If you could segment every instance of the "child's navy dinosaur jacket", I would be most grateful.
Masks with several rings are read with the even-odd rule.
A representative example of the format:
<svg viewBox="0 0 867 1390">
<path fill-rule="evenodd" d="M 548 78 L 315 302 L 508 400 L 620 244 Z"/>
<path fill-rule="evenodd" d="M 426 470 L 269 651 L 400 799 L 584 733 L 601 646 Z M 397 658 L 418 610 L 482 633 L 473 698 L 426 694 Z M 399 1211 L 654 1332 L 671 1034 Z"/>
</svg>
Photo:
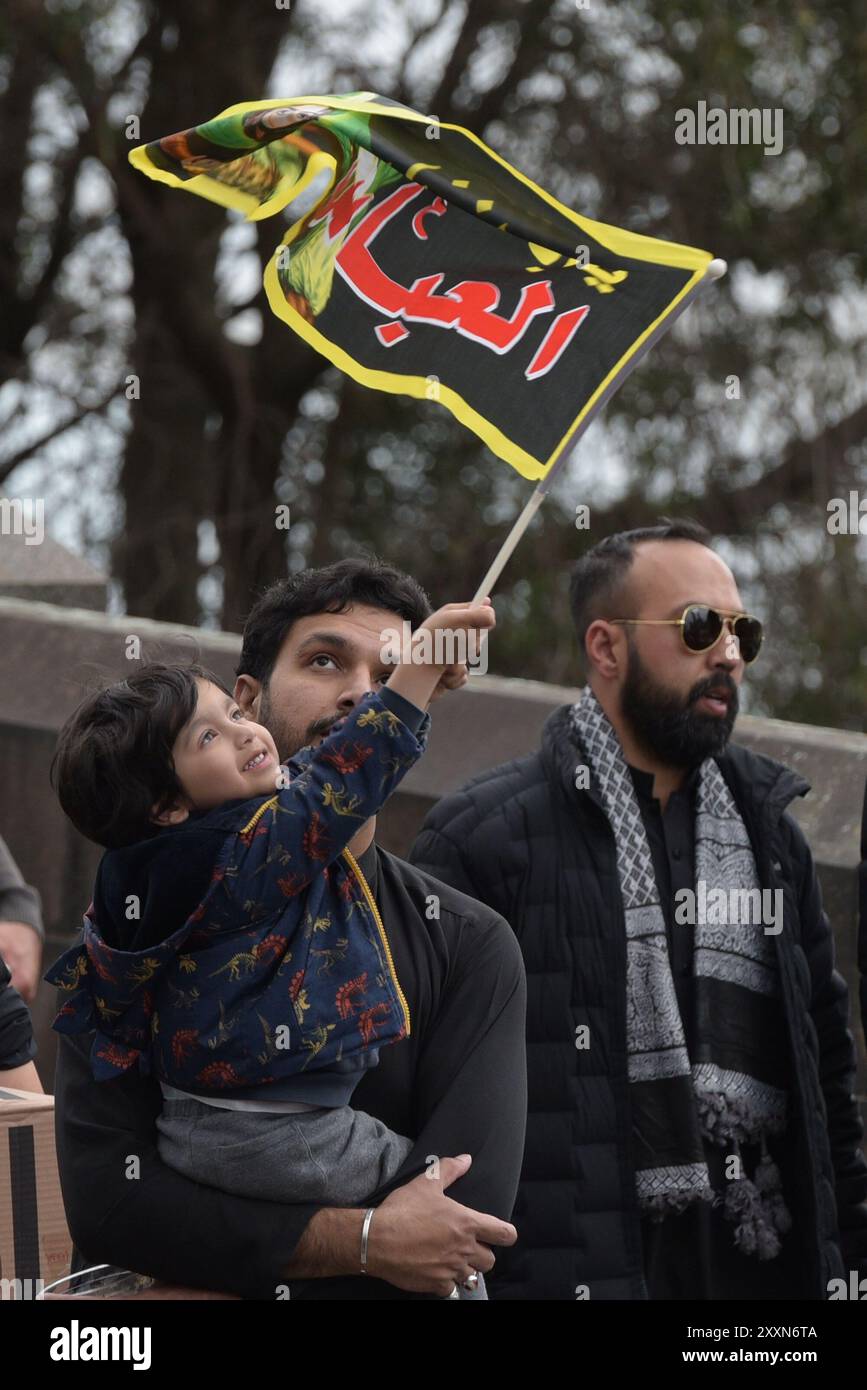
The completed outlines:
<svg viewBox="0 0 867 1390">
<path fill-rule="evenodd" d="M 292 781 L 269 798 L 230 802 L 138 844 L 104 854 L 81 943 L 64 954 L 44 977 L 67 995 L 53 1026 L 60 1032 L 97 1031 L 90 1056 L 96 1080 L 112 1079 L 133 1065 L 188 1093 L 242 1099 L 296 1100 L 324 1106 L 343 1105 L 382 1044 L 398 1041 L 410 1032 L 410 1018 L 375 900 L 347 846 L 364 822 L 378 811 L 425 748 L 431 717 L 386 687 L 366 695 L 317 748 L 305 748 L 287 766 Z"/>
</svg>

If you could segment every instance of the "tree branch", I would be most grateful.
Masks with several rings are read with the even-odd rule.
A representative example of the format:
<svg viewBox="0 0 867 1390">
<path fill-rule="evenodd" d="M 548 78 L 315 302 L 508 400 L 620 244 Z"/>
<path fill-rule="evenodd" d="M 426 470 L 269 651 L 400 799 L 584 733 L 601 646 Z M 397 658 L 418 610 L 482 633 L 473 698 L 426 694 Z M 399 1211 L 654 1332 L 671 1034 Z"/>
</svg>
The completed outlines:
<svg viewBox="0 0 867 1390">
<path fill-rule="evenodd" d="M 499 19 L 511 17 L 498 14 L 496 0 L 471 0 L 467 5 L 463 23 L 436 89 L 429 101 L 431 112 L 441 119 L 454 114 L 453 96 L 482 30 Z"/>
<path fill-rule="evenodd" d="M 412 91 L 408 77 L 408 68 L 410 63 L 421 45 L 436 29 L 444 18 L 450 0 L 440 0 L 439 10 L 429 22 L 421 26 L 414 34 L 404 55 L 401 65 L 401 70 L 397 85 L 396 98 L 411 105 Z"/>
<path fill-rule="evenodd" d="M 526 17 L 520 28 L 520 36 L 508 71 L 502 80 L 482 96 L 481 102 L 473 111 L 474 126 L 480 134 L 491 121 L 503 115 L 506 102 L 525 78 L 530 76 L 547 49 L 542 32 L 558 0 L 538 0 L 533 9 L 532 22 Z"/>
<path fill-rule="evenodd" d="M 55 425 L 40 438 L 27 444 L 6 459 L 0 461 L 0 483 L 4 483 L 18 465 L 28 460 L 37 452 L 90 415 L 101 413 L 120 393 L 121 387 L 116 385 L 108 395 L 99 403 L 80 407 L 70 418 Z"/>
</svg>

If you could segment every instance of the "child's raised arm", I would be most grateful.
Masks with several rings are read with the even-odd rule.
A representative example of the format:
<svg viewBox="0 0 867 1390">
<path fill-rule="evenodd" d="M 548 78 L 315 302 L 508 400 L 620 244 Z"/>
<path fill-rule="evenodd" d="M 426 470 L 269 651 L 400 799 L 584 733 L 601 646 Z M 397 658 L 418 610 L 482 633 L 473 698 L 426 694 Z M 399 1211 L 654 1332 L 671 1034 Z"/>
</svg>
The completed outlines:
<svg viewBox="0 0 867 1390">
<path fill-rule="evenodd" d="M 444 655 L 435 643 L 418 644 L 422 660 L 400 664 L 382 691 L 368 693 L 308 757 L 303 771 L 278 790 L 273 798 L 262 804 L 241 831 L 225 865 L 224 885 L 235 899 L 243 901 L 254 915 L 267 915 L 296 894 L 340 855 L 368 819 L 376 814 L 424 750 L 430 719 L 424 710 L 447 666 L 453 667 L 455 662 L 430 658 Z M 423 625 L 431 638 L 438 632 L 493 627 L 494 621 L 491 605 L 454 604 L 436 611 Z"/>
</svg>

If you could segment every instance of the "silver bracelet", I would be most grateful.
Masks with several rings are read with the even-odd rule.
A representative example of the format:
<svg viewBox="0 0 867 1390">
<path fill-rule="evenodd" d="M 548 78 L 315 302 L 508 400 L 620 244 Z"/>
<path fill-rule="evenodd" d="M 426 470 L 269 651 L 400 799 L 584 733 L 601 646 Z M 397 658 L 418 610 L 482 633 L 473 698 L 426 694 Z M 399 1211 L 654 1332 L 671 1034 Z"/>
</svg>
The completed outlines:
<svg viewBox="0 0 867 1390">
<path fill-rule="evenodd" d="M 361 1241 L 361 1274 L 365 1276 L 368 1272 L 367 1265 L 368 1241 L 370 1225 L 376 1208 L 371 1207 L 366 1211 L 362 1228 Z"/>
</svg>

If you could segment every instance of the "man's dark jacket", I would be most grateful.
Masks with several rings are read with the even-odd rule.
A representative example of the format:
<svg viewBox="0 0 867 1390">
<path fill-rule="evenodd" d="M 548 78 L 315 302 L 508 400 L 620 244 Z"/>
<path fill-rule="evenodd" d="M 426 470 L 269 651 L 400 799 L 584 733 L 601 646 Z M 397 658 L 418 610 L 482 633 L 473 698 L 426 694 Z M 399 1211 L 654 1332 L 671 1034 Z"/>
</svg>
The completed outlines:
<svg viewBox="0 0 867 1390">
<path fill-rule="evenodd" d="M 867 783 L 865 786 L 861 832 L 861 862 L 859 868 L 859 915 L 858 960 L 860 983 L 860 1003 L 862 1027 L 867 1041 Z"/>
<path fill-rule="evenodd" d="M 626 1028 L 626 937 L 613 834 L 596 790 L 576 788 L 576 768 L 583 758 L 568 734 L 569 706 L 561 706 L 545 723 L 540 752 L 480 774 L 430 812 L 413 850 L 411 862 L 491 906 L 510 922 L 521 944 L 527 971 L 528 1123 L 522 1178 L 514 1214 L 519 1244 L 500 1255 L 489 1287 L 492 1298 L 571 1299 L 582 1285 L 595 1300 L 647 1298 L 631 1148 Z M 867 1165 L 859 1147 L 862 1128 L 853 1096 L 854 1058 L 845 981 L 835 970 L 833 943 L 808 844 L 785 807 L 810 787 L 800 776 L 768 758 L 733 745 L 717 760 L 750 834 L 762 888 L 784 890 L 784 928 L 776 938 L 783 1001 L 791 1048 L 794 1119 L 789 1128 L 794 1189 L 786 1190 L 796 1227 L 786 1240 L 796 1242 L 808 1297 L 826 1298 L 828 1281 L 852 1267 L 867 1275 Z M 588 1024 L 590 1047 L 575 1047 L 576 1028 Z"/>
</svg>

